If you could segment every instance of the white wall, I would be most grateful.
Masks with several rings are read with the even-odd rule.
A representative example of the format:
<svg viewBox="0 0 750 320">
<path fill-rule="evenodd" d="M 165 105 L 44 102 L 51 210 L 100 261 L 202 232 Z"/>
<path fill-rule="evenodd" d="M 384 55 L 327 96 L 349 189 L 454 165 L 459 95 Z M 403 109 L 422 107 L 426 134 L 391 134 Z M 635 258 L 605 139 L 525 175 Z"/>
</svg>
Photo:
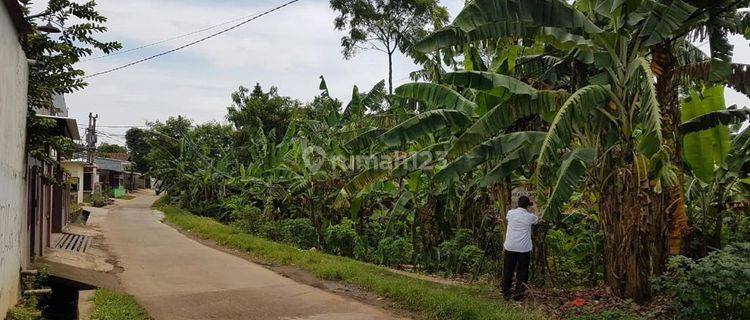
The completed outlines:
<svg viewBox="0 0 750 320">
<path fill-rule="evenodd" d="M 25 231 L 26 218 L 25 158 L 25 139 L 27 76 L 27 60 L 19 44 L 16 30 L 5 7 L 0 4 L 0 317 L 4 317 L 8 308 L 15 304 L 19 295 L 19 270 L 26 260 L 21 258 L 28 255 L 28 248 L 23 248 L 21 241 L 27 238 Z"/>
<path fill-rule="evenodd" d="M 77 177 L 79 181 L 78 185 L 77 198 L 77 203 L 82 203 L 83 198 L 84 194 L 83 191 L 84 187 L 83 182 L 84 184 L 84 168 L 82 164 L 78 162 L 63 162 L 62 166 L 70 173 L 71 177 Z"/>
</svg>

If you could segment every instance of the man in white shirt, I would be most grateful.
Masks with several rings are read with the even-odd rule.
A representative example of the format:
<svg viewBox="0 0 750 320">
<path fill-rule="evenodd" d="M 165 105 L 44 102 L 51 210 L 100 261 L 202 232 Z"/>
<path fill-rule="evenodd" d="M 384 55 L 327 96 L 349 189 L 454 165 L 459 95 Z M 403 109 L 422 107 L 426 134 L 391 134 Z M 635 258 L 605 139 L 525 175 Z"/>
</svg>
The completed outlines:
<svg viewBox="0 0 750 320">
<path fill-rule="evenodd" d="M 503 297 L 507 300 L 514 298 L 517 300 L 523 298 L 526 283 L 528 279 L 530 258 L 532 249 L 531 232 L 531 227 L 539 221 L 539 212 L 527 196 L 521 196 L 518 200 L 518 208 L 510 210 L 506 215 L 507 225 L 504 246 L 504 259 L 502 286 Z M 511 294 L 511 289 L 514 272 L 516 276 L 515 294 Z M 529 212 L 528 209 L 532 209 L 534 213 Z"/>
</svg>

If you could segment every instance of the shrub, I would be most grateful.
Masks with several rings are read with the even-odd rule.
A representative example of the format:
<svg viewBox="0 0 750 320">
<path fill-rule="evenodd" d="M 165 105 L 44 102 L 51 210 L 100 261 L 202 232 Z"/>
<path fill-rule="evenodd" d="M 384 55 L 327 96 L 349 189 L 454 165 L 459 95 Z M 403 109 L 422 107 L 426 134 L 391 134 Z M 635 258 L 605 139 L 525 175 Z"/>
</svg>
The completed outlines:
<svg viewBox="0 0 750 320">
<path fill-rule="evenodd" d="M 389 266 L 394 266 L 408 263 L 410 260 L 413 253 L 413 247 L 411 243 L 408 239 L 401 237 L 388 237 L 379 241 L 376 254 L 381 264 Z"/>
<path fill-rule="evenodd" d="M 471 271 L 478 267 L 484 255 L 484 251 L 477 246 L 473 244 L 464 246 L 458 253 L 458 262 L 459 272 Z"/>
<path fill-rule="evenodd" d="M 284 241 L 282 234 L 281 227 L 281 222 L 272 221 L 268 221 L 260 226 L 258 231 L 260 236 L 264 237 L 271 240 L 278 241 Z"/>
<path fill-rule="evenodd" d="M 451 240 L 445 241 L 438 246 L 441 264 L 449 274 L 460 273 L 470 270 L 478 265 L 485 252 L 472 243 L 472 231 L 468 229 L 458 229 Z"/>
<path fill-rule="evenodd" d="M 722 250 L 713 252 L 704 258 L 696 261 L 683 256 L 677 256 L 670 259 L 667 274 L 655 279 L 654 283 L 657 290 L 663 291 L 675 298 L 674 311 L 680 317 L 686 319 L 747 319 L 750 314 L 750 243 L 740 243 L 726 247 Z"/>
<path fill-rule="evenodd" d="M 81 215 L 82 209 L 79 205 L 79 204 L 75 202 L 71 202 L 68 206 L 68 215 L 70 219 L 70 221 L 75 222 L 77 222 Z"/>
<path fill-rule="evenodd" d="M 168 205 L 173 202 L 172 201 L 171 197 L 167 194 L 163 194 L 151 205 L 155 208 L 156 208 Z"/>
<path fill-rule="evenodd" d="M 268 222 L 265 216 L 260 209 L 250 205 L 244 205 L 232 210 L 231 214 L 232 224 L 244 231 L 256 235 L 262 235 L 263 228 Z"/>
<path fill-rule="evenodd" d="M 43 311 L 49 308 L 50 299 L 48 295 L 22 294 L 19 303 L 8 311 L 4 319 L 9 320 L 30 320 L 45 319 L 43 316 Z M 46 269 L 42 269 L 37 275 L 25 277 L 22 277 L 21 290 L 36 289 L 49 287 L 49 275 Z"/>
<path fill-rule="evenodd" d="M 110 198 L 108 197 L 106 193 L 102 192 L 97 192 L 93 193 L 85 199 L 85 202 L 90 203 L 92 206 L 97 207 L 103 207 L 110 204 L 111 202 Z"/>
<path fill-rule="evenodd" d="M 356 246 L 359 241 L 359 236 L 356 232 L 354 222 L 347 218 L 345 218 L 338 224 L 329 226 L 325 232 L 325 240 L 327 249 L 332 253 L 339 255 L 352 257 L 354 255 Z"/>
<path fill-rule="evenodd" d="M 367 243 L 363 237 L 359 236 L 358 237 L 354 247 L 354 251 L 353 255 L 355 259 L 362 261 L 369 262 L 375 262 L 372 249 Z"/>
<path fill-rule="evenodd" d="M 279 228 L 280 234 L 282 241 L 295 245 L 302 249 L 309 249 L 313 247 L 318 247 L 317 233 L 310 219 L 304 218 L 300 218 L 296 219 L 281 220 Z"/>
<path fill-rule="evenodd" d="M 544 244 L 550 257 L 554 259 L 557 271 L 551 274 L 555 279 L 556 285 L 560 287 L 575 287 L 585 285 L 594 285 L 604 277 L 603 260 L 604 235 L 595 212 L 588 211 L 588 209 L 575 209 L 572 214 L 563 219 L 547 232 Z M 543 228 L 540 224 L 538 227 Z"/>
<path fill-rule="evenodd" d="M 23 305 L 18 305 L 8 310 L 5 319 L 8 320 L 35 320 L 40 319 L 41 312 L 37 309 L 35 307 Z"/>
<path fill-rule="evenodd" d="M 219 203 L 210 202 L 202 201 L 192 201 L 186 206 L 193 212 L 197 214 L 202 216 L 211 217 L 224 222 L 229 222 L 231 212 L 228 208 L 223 205 Z"/>
</svg>

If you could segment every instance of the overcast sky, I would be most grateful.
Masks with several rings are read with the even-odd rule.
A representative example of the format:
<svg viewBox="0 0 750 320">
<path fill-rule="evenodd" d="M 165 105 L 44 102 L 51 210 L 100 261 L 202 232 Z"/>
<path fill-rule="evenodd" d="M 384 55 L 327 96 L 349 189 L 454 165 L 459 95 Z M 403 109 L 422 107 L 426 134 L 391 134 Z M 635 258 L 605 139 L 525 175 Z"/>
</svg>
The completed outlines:
<svg viewBox="0 0 750 320">
<path fill-rule="evenodd" d="M 303 0 L 293 5 L 258 19 L 239 28 L 189 48 L 116 72 L 88 79 L 90 86 L 66 97 L 71 117 L 77 118 L 79 124 L 86 124 L 88 112 L 98 113 L 100 129 L 114 138 L 102 137 L 99 141 L 125 143 L 121 135 L 127 129 L 106 126 L 141 126 L 147 121 L 164 120 L 170 116 L 183 115 L 198 122 L 223 121 L 231 95 L 240 85 L 251 86 L 258 82 L 265 88 L 276 85 L 281 93 L 307 102 L 318 93 L 319 75 L 325 76 L 332 95 L 347 103 L 354 84 L 365 90 L 387 76 L 387 57 L 379 52 L 364 52 L 349 60 L 342 59 L 340 44 L 341 33 L 333 30 L 334 12 L 329 8 L 328 0 Z M 98 0 L 99 11 L 109 19 L 107 23 L 109 30 L 101 39 L 120 41 L 126 50 L 264 11 L 287 0 Z M 80 67 L 90 74 L 118 66 L 192 41 L 219 29 L 210 31 L 132 52 L 80 63 Z M 418 68 L 406 58 L 397 57 L 394 67 L 394 86 L 408 81 L 408 73 Z M 735 62 L 750 63 L 750 51 L 747 40 L 736 38 Z M 441 0 L 448 8 L 453 18 L 460 10 L 465 0 Z M 750 100 L 738 93 L 727 93 L 728 103 L 750 106 Z M 47 1 L 37 0 L 37 7 Z"/>
</svg>

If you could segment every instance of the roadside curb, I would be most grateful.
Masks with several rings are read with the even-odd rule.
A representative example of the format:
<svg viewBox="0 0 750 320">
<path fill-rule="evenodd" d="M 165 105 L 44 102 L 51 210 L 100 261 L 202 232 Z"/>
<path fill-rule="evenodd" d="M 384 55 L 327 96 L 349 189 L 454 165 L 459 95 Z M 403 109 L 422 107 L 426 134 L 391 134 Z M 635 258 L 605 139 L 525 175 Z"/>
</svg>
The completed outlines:
<svg viewBox="0 0 750 320">
<path fill-rule="evenodd" d="M 78 320 L 90 320 L 91 314 L 93 307 L 92 297 L 95 290 L 80 290 L 78 298 Z"/>
</svg>

